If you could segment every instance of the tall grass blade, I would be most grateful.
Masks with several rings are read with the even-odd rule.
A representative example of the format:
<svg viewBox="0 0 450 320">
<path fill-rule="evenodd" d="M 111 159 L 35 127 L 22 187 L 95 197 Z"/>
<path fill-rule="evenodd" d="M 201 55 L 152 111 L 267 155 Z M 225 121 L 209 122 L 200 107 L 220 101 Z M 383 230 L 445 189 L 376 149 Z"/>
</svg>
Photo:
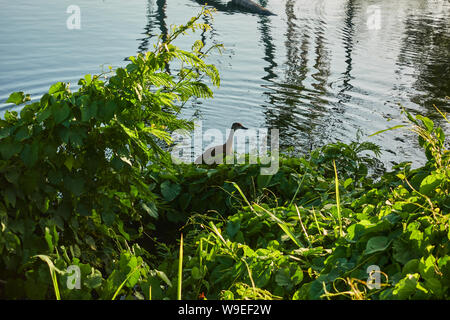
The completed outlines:
<svg viewBox="0 0 450 320">
<path fill-rule="evenodd" d="M 179 257 L 178 276 L 177 296 L 177 300 L 181 300 L 182 290 L 182 274 L 183 256 L 183 235 L 181 232 L 180 242 Z"/>
<path fill-rule="evenodd" d="M 445 120 L 450 123 L 450 121 L 447 119 L 446 114 L 443 113 L 437 106 L 433 104 L 434 108 L 438 111 Z"/>
<path fill-rule="evenodd" d="M 299 209 L 298 208 L 297 204 L 295 204 L 296 209 L 299 219 L 301 226 L 309 245 L 310 248 L 312 246 L 311 242 L 309 238 L 309 236 L 305 227 L 302 221 Z"/>
<path fill-rule="evenodd" d="M 266 212 L 279 226 L 285 233 L 299 248 L 303 248 L 305 247 L 295 236 L 289 229 L 289 227 L 286 222 L 283 221 L 274 215 L 274 214 L 262 207 L 257 204 L 254 205 Z"/>
<path fill-rule="evenodd" d="M 339 182 L 338 178 L 337 171 L 335 163 L 335 160 L 333 160 L 333 163 L 335 175 L 335 179 L 336 197 L 337 207 L 339 224 L 340 232 L 340 236 L 343 236 L 342 221 L 341 217 L 340 202 L 339 186 Z"/>
<path fill-rule="evenodd" d="M 52 280 L 53 285 L 56 299 L 61 300 L 60 292 L 59 289 L 57 281 L 56 272 L 61 273 L 59 274 L 63 274 L 65 273 L 55 267 L 53 263 L 49 257 L 45 255 L 37 255 L 33 257 L 37 257 L 47 263 Z"/>
<path fill-rule="evenodd" d="M 385 129 L 378 131 L 368 136 L 370 137 L 380 134 L 387 131 L 394 130 L 399 128 L 406 127 L 405 125 L 398 125 Z"/>
<path fill-rule="evenodd" d="M 115 300 L 120 291 L 128 280 L 134 273 L 140 269 L 141 265 L 137 265 L 132 272 L 130 272 L 126 278 L 121 284 L 115 292 L 111 300 Z"/>
<path fill-rule="evenodd" d="M 317 217 L 315 211 L 314 207 L 312 207 L 313 213 L 313 214 L 317 228 L 320 234 L 323 235 L 323 233 L 318 223 Z"/>
</svg>

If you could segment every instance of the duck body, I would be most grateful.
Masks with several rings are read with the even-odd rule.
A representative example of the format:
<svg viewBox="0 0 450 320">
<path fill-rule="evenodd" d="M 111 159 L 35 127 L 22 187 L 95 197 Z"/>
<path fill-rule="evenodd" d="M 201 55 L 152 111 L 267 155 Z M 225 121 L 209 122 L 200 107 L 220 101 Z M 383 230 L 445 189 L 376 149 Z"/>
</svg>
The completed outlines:
<svg viewBox="0 0 450 320">
<path fill-rule="evenodd" d="M 258 4 L 253 1 L 249 0 L 232 0 L 231 3 L 238 6 L 242 7 L 252 12 L 264 15 L 275 15 L 275 14 Z"/>
<path fill-rule="evenodd" d="M 195 160 L 194 164 L 208 164 L 217 163 L 216 158 L 221 156 L 223 160 L 223 156 L 227 156 L 231 155 L 233 150 L 232 145 L 233 144 L 234 132 L 239 129 L 247 130 L 248 129 L 239 123 L 233 123 L 230 133 L 227 140 L 225 144 L 220 145 L 209 148 L 201 155 Z"/>
</svg>

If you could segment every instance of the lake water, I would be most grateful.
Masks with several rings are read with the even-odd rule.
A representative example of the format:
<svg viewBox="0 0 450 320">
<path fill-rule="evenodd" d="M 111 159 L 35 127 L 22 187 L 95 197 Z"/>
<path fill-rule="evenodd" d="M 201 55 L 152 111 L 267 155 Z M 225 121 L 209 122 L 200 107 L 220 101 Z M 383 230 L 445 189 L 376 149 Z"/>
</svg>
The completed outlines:
<svg viewBox="0 0 450 320">
<path fill-rule="evenodd" d="M 217 65 L 221 75 L 221 87 L 215 90 L 215 99 L 197 101 L 185 106 L 181 116 L 203 120 L 203 129 L 216 128 L 224 132 L 235 121 L 252 128 L 279 128 L 281 147 L 292 146 L 300 153 L 333 141 L 349 142 L 356 139 L 357 131 L 361 132 L 363 139 L 382 145 L 382 161 L 389 167 L 393 162 L 408 161 L 424 164 L 424 157 L 413 135 L 404 130 L 396 130 L 368 138 L 374 132 L 405 122 L 399 104 L 410 111 L 428 116 L 440 122 L 448 135 L 450 127 L 441 120 L 432 104 L 449 113 L 450 79 L 450 0 L 354 0 L 267 0 L 258 2 L 274 12 L 277 16 L 260 16 L 226 5 L 226 1 L 205 1 L 218 10 L 213 19 L 205 20 L 212 28 L 211 33 L 195 35 L 208 45 L 223 43 L 225 50 L 222 55 L 214 54 L 208 61 Z M 74 89 L 79 78 L 88 73 L 99 74 L 109 66 L 125 66 L 127 57 L 152 49 L 158 34 L 166 33 L 172 24 L 181 24 L 199 12 L 204 1 L 182 0 L 18 0 L 12 1 L 0 0 L 0 114 L 13 107 L 4 103 L 12 91 L 24 91 L 37 100 L 56 81 L 70 82 Z M 80 29 L 68 29 L 66 23 L 71 14 L 66 12 L 70 4 L 80 7 Z M 186 49 L 195 37 L 188 37 L 177 43 Z"/>
</svg>

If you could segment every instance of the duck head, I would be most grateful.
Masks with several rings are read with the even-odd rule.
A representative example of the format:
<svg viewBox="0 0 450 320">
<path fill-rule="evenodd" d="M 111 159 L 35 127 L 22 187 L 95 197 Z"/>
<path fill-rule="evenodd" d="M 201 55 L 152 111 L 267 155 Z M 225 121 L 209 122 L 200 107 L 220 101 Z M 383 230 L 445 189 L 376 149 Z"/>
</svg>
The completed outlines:
<svg viewBox="0 0 450 320">
<path fill-rule="evenodd" d="M 231 129 L 235 131 L 239 129 L 247 130 L 249 128 L 244 127 L 241 123 L 236 122 L 232 125 Z"/>
</svg>

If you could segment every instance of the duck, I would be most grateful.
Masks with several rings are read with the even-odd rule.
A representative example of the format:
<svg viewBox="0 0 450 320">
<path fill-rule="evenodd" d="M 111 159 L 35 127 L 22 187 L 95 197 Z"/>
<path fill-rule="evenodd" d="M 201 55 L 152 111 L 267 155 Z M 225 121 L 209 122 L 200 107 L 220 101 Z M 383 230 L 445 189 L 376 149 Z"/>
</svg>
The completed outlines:
<svg viewBox="0 0 450 320">
<path fill-rule="evenodd" d="M 232 154 L 233 139 L 235 131 L 240 130 L 247 130 L 249 129 L 238 122 L 232 124 L 230 133 L 227 140 L 225 144 L 212 147 L 208 148 L 205 152 L 196 159 L 194 163 L 197 164 L 204 164 L 212 161 L 212 159 L 220 155 L 228 156 Z"/>
</svg>

